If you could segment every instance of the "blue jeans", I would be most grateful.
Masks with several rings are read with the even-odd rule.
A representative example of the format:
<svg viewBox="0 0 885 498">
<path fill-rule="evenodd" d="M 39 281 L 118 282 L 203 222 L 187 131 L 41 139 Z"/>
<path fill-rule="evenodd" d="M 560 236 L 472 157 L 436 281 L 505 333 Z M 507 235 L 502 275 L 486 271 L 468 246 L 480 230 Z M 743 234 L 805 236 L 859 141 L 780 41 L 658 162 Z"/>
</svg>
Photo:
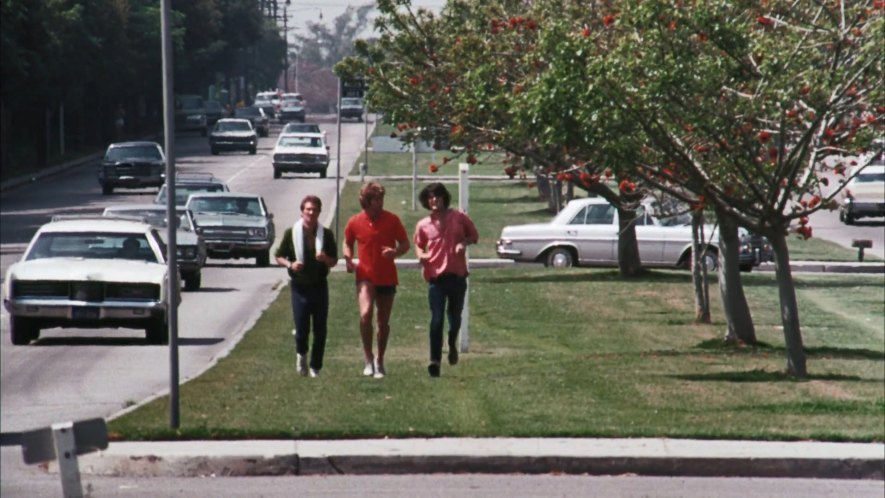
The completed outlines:
<svg viewBox="0 0 885 498">
<path fill-rule="evenodd" d="M 309 350 L 311 354 L 309 363 L 309 367 L 319 372 L 322 368 L 324 352 L 327 334 L 327 323 L 329 304 L 329 294 L 326 282 L 319 286 L 299 286 L 290 282 L 291 298 L 291 303 L 295 327 L 295 343 L 297 355 L 306 355 Z M 308 345 L 308 340 L 311 324 L 311 318 L 313 323 L 313 347 L 309 349 Z"/>
<path fill-rule="evenodd" d="M 461 326 L 461 319 L 467 287 L 467 278 L 451 274 L 443 274 L 429 282 L 428 295 L 429 306 L 431 311 L 430 332 L 430 362 L 440 364 L 442 356 L 442 349 L 444 318 L 448 318 L 449 327 L 448 332 L 448 345 L 450 349 L 456 347 L 455 343 Z"/>
</svg>

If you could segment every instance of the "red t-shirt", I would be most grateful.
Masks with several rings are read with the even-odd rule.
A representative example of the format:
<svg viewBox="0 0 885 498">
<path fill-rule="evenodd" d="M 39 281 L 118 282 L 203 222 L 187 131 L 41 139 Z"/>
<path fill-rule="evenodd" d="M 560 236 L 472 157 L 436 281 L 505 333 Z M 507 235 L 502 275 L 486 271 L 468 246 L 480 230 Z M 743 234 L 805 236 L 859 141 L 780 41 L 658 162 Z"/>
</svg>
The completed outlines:
<svg viewBox="0 0 885 498">
<path fill-rule="evenodd" d="M 397 272 L 394 260 L 382 257 L 382 247 L 396 248 L 398 240 L 408 242 L 408 237 L 400 219 L 395 215 L 383 209 L 375 220 L 371 220 L 365 212 L 361 212 L 351 217 L 345 227 L 344 234 L 345 243 L 351 245 L 356 241 L 358 262 L 355 271 L 357 281 L 368 281 L 377 286 L 389 286 L 398 284 Z"/>
</svg>

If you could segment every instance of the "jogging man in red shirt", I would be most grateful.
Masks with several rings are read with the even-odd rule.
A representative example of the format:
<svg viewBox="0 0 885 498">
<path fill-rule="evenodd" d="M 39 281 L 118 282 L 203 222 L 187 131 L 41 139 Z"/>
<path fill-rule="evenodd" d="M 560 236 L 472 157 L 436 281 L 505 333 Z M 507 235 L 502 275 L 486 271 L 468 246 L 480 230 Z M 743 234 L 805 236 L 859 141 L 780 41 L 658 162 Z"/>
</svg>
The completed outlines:
<svg viewBox="0 0 885 498">
<path fill-rule="evenodd" d="M 394 260 L 410 250 L 409 238 L 400 219 L 395 215 L 383 209 L 385 189 L 376 182 L 369 182 L 363 186 L 360 192 L 360 205 L 364 211 L 351 217 L 345 228 L 343 253 L 348 273 L 356 273 L 356 286 L 360 316 L 360 331 L 365 357 L 364 375 L 382 379 L 386 374 L 384 359 L 390 332 L 389 322 L 398 282 L 397 272 Z M 377 307 L 377 357 L 373 352 L 373 314 Z M 355 242 L 358 250 L 358 264 L 353 263 Z"/>
</svg>

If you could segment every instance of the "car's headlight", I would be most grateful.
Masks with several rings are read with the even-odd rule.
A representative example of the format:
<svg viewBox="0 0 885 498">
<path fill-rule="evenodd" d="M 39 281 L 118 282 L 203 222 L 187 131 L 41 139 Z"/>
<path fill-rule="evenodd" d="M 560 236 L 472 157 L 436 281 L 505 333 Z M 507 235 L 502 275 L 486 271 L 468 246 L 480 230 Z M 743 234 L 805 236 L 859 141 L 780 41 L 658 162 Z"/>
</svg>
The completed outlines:
<svg viewBox="0 0 885 498">
<path fill-rule="evenodd" d="M 178 256 L 185 259 L 191 259 L 195 258 L 196 254 L 196 248 L 192 246 L 188 246 L 184 247 L 178 246 Z"/>
<path fill-rule="evenodd" d="M 252 237 L 259 237 L 263 238 L 267 236 L 267 232 L 266 228 L 252 228 L 248 230 L 248 235 Z"/>
</svg>

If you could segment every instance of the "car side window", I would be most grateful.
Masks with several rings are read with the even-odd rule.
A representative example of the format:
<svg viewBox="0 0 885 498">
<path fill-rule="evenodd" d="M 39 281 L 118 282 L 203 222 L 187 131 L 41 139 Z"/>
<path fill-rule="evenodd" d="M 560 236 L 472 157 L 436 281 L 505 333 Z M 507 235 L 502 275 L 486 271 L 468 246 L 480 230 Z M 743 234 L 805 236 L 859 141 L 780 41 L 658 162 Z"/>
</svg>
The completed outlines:
<svg viewBox="0 0 885 498">
<path fill-rule="evenodd" d="M 650 220 L 648 215 L 645 210 L 644 206 L 640 206 L 636 211 L 635 226 L 640 226 L 653 225 L 654 223 Z"/>
<path fill-rule="evenodd" d="M 613 223 L 615 208 L 608 204 L 594 204 L 586 207 L 586 216 L 584 224 L 599 225 L 608 225 Z"/>
</svg>

